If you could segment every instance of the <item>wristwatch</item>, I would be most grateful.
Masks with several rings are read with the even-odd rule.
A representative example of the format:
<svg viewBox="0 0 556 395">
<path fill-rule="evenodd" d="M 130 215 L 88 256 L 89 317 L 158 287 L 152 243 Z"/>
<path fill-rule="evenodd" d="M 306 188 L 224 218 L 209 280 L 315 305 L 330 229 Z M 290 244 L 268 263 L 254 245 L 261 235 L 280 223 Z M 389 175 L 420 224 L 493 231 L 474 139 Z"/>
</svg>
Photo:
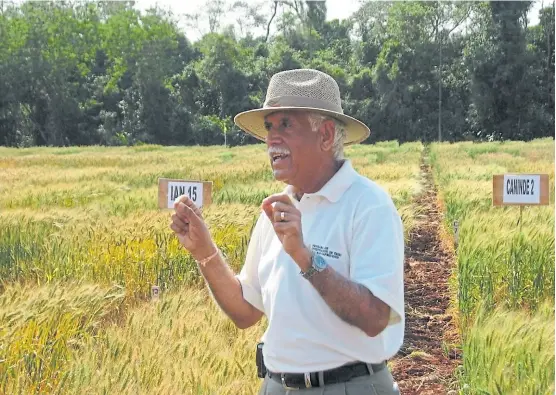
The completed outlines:
<svg viewBox="0 0 556 395">
<path fill-rule="evenodd" d="M 311 266 L 308 270 L 307 272 L 300 271 L 300 274 L 306 279 L 308 279 L 316 273 L 321 272 L 326 269 L 328 265 L 327 263 L 322 256 L 312 251 L 311 256 Z"/>
</svg>

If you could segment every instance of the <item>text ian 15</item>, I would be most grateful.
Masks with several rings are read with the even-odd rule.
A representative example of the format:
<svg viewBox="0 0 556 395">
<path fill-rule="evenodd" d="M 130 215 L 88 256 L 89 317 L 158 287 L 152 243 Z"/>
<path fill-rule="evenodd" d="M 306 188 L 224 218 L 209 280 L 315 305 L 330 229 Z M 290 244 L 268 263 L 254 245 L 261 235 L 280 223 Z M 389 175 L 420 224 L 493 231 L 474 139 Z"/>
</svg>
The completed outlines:
<svg viewBox="0 0 556 395">
<path fill-rule="evenodd" d="M 202 207 L 203 197 L 203 187 L 202 183 L 176 182 L 168 182 L 168 207 L 172 208 L 175 200 L 180 196 L 185 195 L 189 197 L 198 207 Z"/>
</svg>

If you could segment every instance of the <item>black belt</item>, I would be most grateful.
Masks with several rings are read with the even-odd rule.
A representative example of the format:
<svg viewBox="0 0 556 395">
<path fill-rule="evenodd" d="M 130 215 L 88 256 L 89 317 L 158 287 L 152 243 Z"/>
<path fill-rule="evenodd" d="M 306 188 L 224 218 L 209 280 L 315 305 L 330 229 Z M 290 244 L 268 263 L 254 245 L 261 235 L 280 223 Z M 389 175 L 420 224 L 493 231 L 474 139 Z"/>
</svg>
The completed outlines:
<svg viewBox="0 0 556 395">
<path fill-rule="evenodd" d="M 368 367 L 369 365 L 375 374 L 386 367 L 386 362 L 375 364 L 366 364 L 361 362 L 353 364 L 341 366 L 330 370 L 323 371 L 324 386 L 348 381 L 353 378 L 370 374 Z M 307 373 L 276 373 L 268 371 L 268 376 L 283 385 L 285 389 L 298 389 L 316 387 L 321 386 L 319 382 L 319 372 Z"/>
</svg>

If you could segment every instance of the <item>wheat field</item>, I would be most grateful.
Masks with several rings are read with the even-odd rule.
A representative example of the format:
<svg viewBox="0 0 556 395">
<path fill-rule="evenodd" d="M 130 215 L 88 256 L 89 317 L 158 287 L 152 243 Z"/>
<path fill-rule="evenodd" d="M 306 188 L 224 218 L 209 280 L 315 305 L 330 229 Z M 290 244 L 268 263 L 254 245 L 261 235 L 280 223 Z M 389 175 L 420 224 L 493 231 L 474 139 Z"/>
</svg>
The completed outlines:
<svg viewBox="0 0 556 395">
<path fill-rule="evenodd" d="M 459 222 L 459 241 L 457 249 L 457 269 L 453 281 L 454 302 L 458 308 L 462 341 L 463 359 L 460 381 L 465 393 L 482 394 L 554 394 L 554 331 L 554 283 L 555 279 L 554 264 L 554 139 L 543 139 L 527 143 L 513 142 L 475 144 L 466 142 L 449 145 L 432 143 L 430 156 L 435 181 L 439 188 L 439 196 L 445 208 L 445 227 L 451 230 L 454 220 Z M 549 175 L 550 204 L 546 206 L 524 206 L 520 224 L 520 207 L 499 207 L 492 204 L 492 175 L 505 173 L 540 173 Z"/>
<path fill-rule="evenodd" d="M 157 209 L 159 177 L 213 181 L 212 204 L 203 209 L 211 234 L 235 272 L 240 270 L 261 200 L 285 186 L 273 180 L 264 145 L 237 147 L 167 147 L 147 145 L 134 147 L 95 147 L 0 149 L 0 392 L 8 394 L 54 393 L 59 394 L 256 394 L 260 385 L 254 362 L 255 345 L 265 329 L 266 320 L 245 331 L 239 330 L 221 313 L 207 292 L 193 259 L 179 244 L 169 228 L 171 211 Z M 446 243 L 454 244 L 453 221 L 460 222 L 454 275 L 449 280 L 462 343 L 463 359 L 457 372 L 463 394 L 545 394 L 554 392 L 554 140 L 547 139 L 530 142 L 432 144 L 387 142 L 346 148 L 346 155 L 360 173 L 374 180 L 391 194 L 403 220 L 407 240 L 422 209 L 414 201 L 424 187 L 420 161 L 430 162 L 444 219 L 442 232 Z M 492 175 L 508 172 L 534 172 L 550 174 L 550 206 L 524 208 L 521 224 L 517 207 L 492 207 Z M 151 299 L 151 285 L 160 286 L 160 299 Z"/>
<path fill-rule="evenodd" d="M 134 147 L 109 148 L 95 147 L 0 149 L 0 382 L 1 393 L 121 394 L 255 394 L 259 387 L 254 360 L 255 345 L 265 329 L 265 320 L 246 331 L 238 330 L 217 308 L 205 288 L 194 261 L 179 244 L 169 228 L 171 211 L 157 209 L 158 181 L 159 177 L 213 181 L 212 204 L 204 208 L 204 216 L 216 243 L 236 273 L 241 268 L 248 242 L 262 199 L 285 186 L 273 180 L 265 149 L 262 145 L 235 148 L 213 147 L 167 147 L 147 145 Z M 407 238 L 415 222 L 414 196 L 421 190 L 420 160 L 423 150 L 422 143 L 386 143 L 348 147 L 346 154 L 358 171 L 375 180 L 391 194 L 402 216 Z M 161 292 L 160 300 L 151 300 L 151 285 L 159 285 Z"/>
</svg>

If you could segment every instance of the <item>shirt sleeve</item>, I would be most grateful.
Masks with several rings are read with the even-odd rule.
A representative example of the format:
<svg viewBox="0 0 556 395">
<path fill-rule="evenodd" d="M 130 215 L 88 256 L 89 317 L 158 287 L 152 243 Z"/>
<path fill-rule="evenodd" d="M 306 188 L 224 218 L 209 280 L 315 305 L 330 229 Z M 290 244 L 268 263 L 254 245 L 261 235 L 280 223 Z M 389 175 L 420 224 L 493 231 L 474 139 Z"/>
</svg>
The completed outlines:
<svg viewBox="0 0 556 395">
<path fill-rule="evenodd" d="M 367 209 L 354 219 L 353 238 L 350 256 L 351 265 L 350 270 L 350 279 L 367 287 L 372 294 L 390 306 L 390 319 L 388 325 L 393 325 L 402 321 L 404 314 L 404 286 L 403 282 L 404 254 L 404 240 L 403 223 L 393 204 Z"/>
<path fill-rule="evenodd" d="M 262 230 L 264 212 L 259 217 L 252 233 L 249 243 L 244 264 L 240 272 L 236 277 L 240 282 L 244 299 L 256 308 L 262 312 L 264 312 L 264 307 L 262 299 L 261 287 L 259 282 L 258 269 L 259 263 L 261 256 L 261 242 L 260 242 Z"/>
</svg>

